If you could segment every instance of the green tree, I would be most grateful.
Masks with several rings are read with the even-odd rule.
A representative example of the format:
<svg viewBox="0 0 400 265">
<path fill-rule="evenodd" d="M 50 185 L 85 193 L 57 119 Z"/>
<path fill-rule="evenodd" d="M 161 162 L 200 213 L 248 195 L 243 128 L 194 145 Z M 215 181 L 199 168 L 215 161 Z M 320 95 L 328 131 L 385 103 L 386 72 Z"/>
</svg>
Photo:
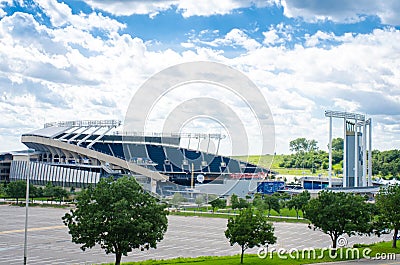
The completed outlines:
<svg viewBox="0 0 400 265">
<path fill-rule="evenodd" d="M 263 201 L 263 197 L 262 194 L 258 193 L 256 193 L 253 200 L 253 206 L 257 208 L 260 212 L 263 212 L 265 209 L 265 205 Z"/>
<path fill-rule="evenodd" d="M 235 194 L 232 194 L 231 199 L 231 203 L 232 209 L 243 209 L 248 207 L 249 205 L 249 204 L 246 199 L 242 198 L 237 198 L 239 197 Z"/>
<path fill-rule="evenodd" d="M 55 186 L 54 188 L 53 186 L 53 197 L 58 200 L 59 200 L 59 201 L 61 205 L 62 200 L 67 197 L 68 197 L 69 194 L 68 191 L 59 186 Z"/>
<path fill-rule="evenodd" d="M 6 194 L 8 197 L 15 198 L 18 205 L 19 201 L 19 198 L 25 198 L 26 196 L 26 181 L 24 180 L 17 180 L 19 181 L 10 182 L 7 186 L 6 190 Z M 30 184 L 29 187 L 29 196 L 30 198 L 34 198 L 40 196 L 40 189 L 39 189 L 32 184 Z"/>
<path fill-rule="evenodd" d="M 400 227 L 400 188 L 399 184 L 394 186 L 389 186 L 381 189 L 378 193 L 376 197 L 376 204 L 378 212 L 379 212 L 378 219 L 384 226 L 386 228 L 394 230 L 392 245 L 393 249 L 397 247 L 396 243 L 398 234 Z"/>
<path fill-rule="evenodd" d="M 43 196 L 51 198 L 53 200 L 57 200 L 61 203 L 63 199 L 69 196 L 69 192 L 63 188 L 59 186 L 55 186 L 50 182 L 48 182 L 43 190 Z"/>
<path fill-rule="evenodd" d="M 279 213 L 281 208 L 280 202 L 279 195 L 273 194 L 274 195 L 269 195 L 265 196 L 263 201 L 264 205 L 265 205 L 263 209 L 267 210 L 268 212 L 268 218 L 270 215 L 271 210 L 274 210 Z"/>
<path fill-rule="evenodd" d="M 238 244 L 241 248 L 241 263 L 243 263 L 243 258 L 245 250 L 258 246 L 269 244 L 273 244 L 276 242 L 276 238 L 274 235 L 274 228 L 260 212 L 254 212 L 251 207 L 242 210 L 240 214 L 234 217 L 230 217 L 228 221 L 227 228 L 225 232 L 225 236 L 229 239 L 230 245 Z"/>
<path fill-rule="evenodd" d="M 2 183 L 1 181 L 0 184 L 0 197 L 4 197 L 6 193 L 6 187 L 5 183 L 7 182 Z"/>
<path fill-rule="evenodd" d="M 15 198 L 18 205 L 19 201 L 19 198 L 23 198 L 26 197 L 26 181 L 22 180 L 18 180 L 20 181 L 16 181 L 10 182 L 7 186 L 6 193 L 8 197 Z"/>
<path fill-rule="evenodd" d="M 200 195 L 196 196 L 195 202 L 198 206 L 199 208 L 205 201 L 205 199 L 203 195 Z"/>
<path fill-rule="evenodd" d="M 317 229 L 329 235 L 332 241 L 333 252 L 335 251 L 339 236 L 346 234 L 350 236 L 357 234 L 368 234 L 371 232 L 372 214 L 370 205 L 365 202 L 365 198 L 361 196 L 349 193 L 339 192 L 321 191 L 316 199 L 311 199 L 305 208 L 305 216 L 312 224 L 314 229 Z"/>
<path fill-rule="evenodd" d="M 218 198 L 210 202 L 211 208 L 212 206 L 212 210 L 214 213 L 216 209 L 219 208 L 224 208 L 226 205 L 226 200 L 225 200 Z"/>
<path fill-rule="evenodd" d="M 77 203 L 76 208 L 67 213 L 62 218 L 65 225 L 68 226 L 73 242 L 77 244 L 82 244 L 81 249 L 84 250 L 91 248 L 98 244 L 104 249 L 107 254 L 114 253 L 116 258 L 115 264 L 120 264 L 122 255 L 126 255 L 134 249 L 139 248 L 142 250 L 152 248 L 156 248 L 157 242 L 161 241 L 167 229 L 168 221 L 166 215 L 165 206 L 158 203 L 150 194 L 143 190 L 133 177 L 122 177 L 115 181 L 111 178 L 102 178 L 95 188 L 91 187 L 81 192 L 77 197 Z"/>
<path fill-rule="evenodd" d="M 318 150 L 317 143 L 319 143 L 315 140 L 314 139 L 308 140 L 305 138 L 297 138 L 297 139 L 290 141 L 289 146 L 291 151 L 297 153 L 306 153 L 312 151 L 316 151 Z"/>
<path fill-rule="evenodd" d="M 54 187 L 51 182 L 47 182 L 47 183 L 44 189 L 43 190 L 43 196 L 50 198 L 53 198 L 54 196 Z"/>
<path fill-rule="evenodd" d="M 287 202 L 287 207 L 290 209 L 294 209 L 296 212 L 297 220 L 299 217 L 299 211 L 302 210 L 304 215 L 304 209 L 310 199 L 310 193 L 306 190 L 301 193 L 292 197 L 292 199 Z"/>
<path fill-rule="evenodd" d="M 341 137 L 332 139 L 332 150 L 334 151 L 338 151 L 342 152 L 343 155 L 344 146 L 344 142 L 343 138 L 339 138 Z M 329 145 L 328 143 L 328 147 L 329 149 Z"/>
<path fill-rule="evenodd" d="M 177 192 L 175 194 L 174 192 L 173 198 L 171 200 L 171 204 L 177 208 L 179 207 L 181 203 L 186 201 L 186 200 L 182 195 L 181 193 Z"/>
<path fill-rule="evenodd" d="M 241 209 L 243 209 L 249 207 L 249 204 L 246 199 L 242 198 L 239 198 L 239 200 L 238 204 L 236 208 Z"/>
<path fill-rule="evenodd" d="M 391 150 L 383 151 L 373 150 L 372 153 L 372 162 L 373 174 L 376 175 L 381 175 L 381 176 L 386 178 L 399 177 L 400 175 L 400 150 Z"/>
<path fill-rule="evenodd" d="M 230 202 L 231 200 L 231 203 L 232 209 L 236 209 L 240 207 L 238 207 L 239 205 L 239 199 L 237 195 L 236 194 L 232 194 L 231 197 Z"/>
</svg>

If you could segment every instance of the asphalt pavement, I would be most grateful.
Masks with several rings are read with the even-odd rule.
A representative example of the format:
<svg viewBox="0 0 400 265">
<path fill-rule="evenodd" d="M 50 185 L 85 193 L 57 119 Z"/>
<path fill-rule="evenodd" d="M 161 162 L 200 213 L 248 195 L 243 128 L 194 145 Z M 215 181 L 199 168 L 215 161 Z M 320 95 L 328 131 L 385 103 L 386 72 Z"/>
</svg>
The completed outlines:
<svg viewBox="0 0 400 265">
<path fill-rule="evenodd" d="M 185 217 L 181 216 L 169 216 L 169 225 L 164 240 L 159 243 L 157 248 L 146 251 L 135 250 L 122 258 L 122 262 L 131 261 L 137 261 L 151 259 L 165 259 L 177 257 L 191 257 L 215 255 L 233 255 L 239 253 L 239 246 L 231 247 L 224 235 L 226 228 L 227 220 L 219 218 Z M 114 261 L 114 254 L 107 255 L 99 246 L 82 252 L 79 245 L 72 243 L 67 229 L 63 224 L 61 218 L 68 210 L 66 209 L 31 207 L 29 211 L 28 254 L 28 264 L 61 264 L 96 264 Z M 0 205 L 0 263 L 5 265 L 22 264 L 23 256 L 25 207 Z M 306 224 L 278 222 L 274 224 L 276 235 L 278 239 L 277 243 L 270 247 L 287 249 L 320 248 L 331 246 L 330 237 L 319 231 L 311 230 Z M 386 235 L 380 238 L 375 237 L 357 236 L 346 238 L 349 247 L 356 243 L 370 243 L 385 240 L 390 240 L 390 235 Z M 258 248 L 247 250 L 246 253 L 257 253 Z M 391 263 L 366 263 L 369 264 L 399 264 Z"/>
</svg>

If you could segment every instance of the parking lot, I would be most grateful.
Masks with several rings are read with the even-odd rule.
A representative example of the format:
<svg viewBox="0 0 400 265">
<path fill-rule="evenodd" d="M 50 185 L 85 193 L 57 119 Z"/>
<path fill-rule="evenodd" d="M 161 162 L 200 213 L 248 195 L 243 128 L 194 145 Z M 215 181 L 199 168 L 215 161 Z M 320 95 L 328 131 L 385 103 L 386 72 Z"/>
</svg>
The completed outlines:
<svg viewBox="0 0 400 265">
<path fill-rule="evenodd" d="M 164 239 L 157 248 L 146 251 L 135 250 L 127 257 L 123 257 L 121 261 L 136 261 L 150 259 L 164 259 L 176 257 L 190 257 L 210 255 L 231 255 L 239 253 L 239 246 L 231 247 L 224 235 L 227 221 L 225 219 L 192 217 L 169 216 L 169 227 Z M 29 211 L 28 256 L 28 264 L 86 264 L 114 262 L 114 254 L 106 255 L 104 251 L 98 247 L 83 251 L 76 244 L 72 243 L 67 229 L 63 224 L 61 218 L 68 210 L 51 208 L 31 207 Z M 2 205 L 0 209 L 0 264 L 22 264 L 23 258 L 25 208 Z M 275 223 L 275 235 L 279 238 L 275 247 L 289 249 L 294 247 L 299 249 L 307 247 L 321 248 L 330 246 L 330 238 L 321 232 L 310 229 L 306 224 L 288 223 Z M 383 237 L 361 237 L 357 236 L 348 238 L 349 245 L 356 243 L 368 243 L 376 241 L 390 240 L 390 234 Z M 245 253 L 256 253 L 258 249 L 254 248 Z"/>
</svg>

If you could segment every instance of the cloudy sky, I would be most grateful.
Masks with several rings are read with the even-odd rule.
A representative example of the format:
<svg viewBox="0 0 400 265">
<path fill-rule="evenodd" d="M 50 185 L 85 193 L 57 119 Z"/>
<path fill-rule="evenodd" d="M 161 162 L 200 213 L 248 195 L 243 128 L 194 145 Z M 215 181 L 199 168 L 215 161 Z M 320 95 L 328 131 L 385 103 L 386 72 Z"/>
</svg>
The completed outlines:
<svg viewBox="0 0 400 265">
<path fill-rule="evenodd" d="M 129 103 L 135 92 L 148 78 L 167 67 L 183 62 L 200 61 L 220 62 L 240 71 L 249 77 L 262 92 L 274 118 L 276 133 L 276 153 L 288 153 L 289 141 L 298 137 L 312 138 L 317 140 L 321 149 L 326 149 L 328 138 L 328 122 L 323 113 L 328 109 L 366 114 L 373 119 L 373 147 L 382 150 L 400 147 L 400 0 L 361 0 L 357 1 L 339 0 L 227 0 L 209 1 L 187 0 L 90 0 L 84 1 L 28 0 L 0 0 L 0 151 L 24 149 L 19 139 L 21 134 L 42 127 L 44 122 L 85 119 L 124 119 Z M 336 121 L 334 136 L 341 137 L 342 123 Z"/>
</svg>

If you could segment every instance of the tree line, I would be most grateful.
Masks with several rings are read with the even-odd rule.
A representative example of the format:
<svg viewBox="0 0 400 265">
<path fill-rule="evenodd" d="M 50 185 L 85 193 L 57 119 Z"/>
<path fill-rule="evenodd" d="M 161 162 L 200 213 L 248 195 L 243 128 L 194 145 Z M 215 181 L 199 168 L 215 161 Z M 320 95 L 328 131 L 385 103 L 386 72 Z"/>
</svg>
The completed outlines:
<svg viewBox="0 0 400 265">
<path fill-rule="evenodd" d="M 29 186 L 29 198 L 32 199 L 37 198 L 41 198 L 45 197 L 51 200 L 56 200 L 61 201 L 69 196 L 70 192 L 69 192 L 61 187 L 52 185 L 51 182 L 48 182 L 45 187 L 38 187 L 31 184 Z M 0 196 L 4 197 L 13 198 L 15 199 L 17 204 L 19 203 L 19 198 L 26 198 L 26 181 L 22 180 L 18 180 L 20 181 L 16 181 L 8 183 L 4 183 L 0 185 Z"/>
<path fill-rule="evenodd" d="M 289 148 L 293 153 L 289 155 L 283 155 L 283 160 L 279 163 L 279 167 L 286 168 L 299 168 L 310 169 L 313 173 L 319 169 L 327 169 L 329 165 L 329 156 L 327 152 L 319 149 L 317 146 L 318 142 L 313 139 L 309 140 L 305 138 L 298 138 L 289 142 Z M 332 152 L 333 164 L 336 164 L 342 166 L 343 152 L 343 138 L 334 138 L 332 141 Z"/>
<path fill-rule="evenodd" d="M 318 142 L 314 139 L 298 138 L 289 142 L 290 150 L 294 153 L 287 155 L 283 155 L 282 161 L 279 163 L 279 167 L 286 168 L 302 168 L 310 170 L 313 174 L 317 169 L 327 169 L 329 165 L 329 155 L 327 151 L 319 150 L 317 146 Z M 379 176 L 387 178 L 395 178 L 400 179 L 400 150 L 395 149 L 386 151 L 372 150 L 372 171 L 374 176 Z M 332 141 L 332 161 L 334 173 L 338 174 L 342 174 L 343 162 L 344 142 L 343 138 L 334 138 Z"/>
</svg>

